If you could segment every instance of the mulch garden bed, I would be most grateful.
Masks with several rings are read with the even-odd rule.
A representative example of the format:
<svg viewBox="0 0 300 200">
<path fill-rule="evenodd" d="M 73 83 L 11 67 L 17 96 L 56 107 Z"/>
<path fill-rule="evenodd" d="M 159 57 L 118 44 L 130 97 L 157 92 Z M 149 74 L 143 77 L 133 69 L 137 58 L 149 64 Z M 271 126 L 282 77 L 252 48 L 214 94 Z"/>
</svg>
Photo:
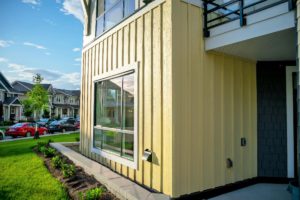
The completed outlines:
<svg viewBox="0 0 300 200">
<path fill-rule="evenodd" d="M 45 157 L 44 154 L 38 151 L 37 147 L 36 146 L 33 150 L 37 153 L 37 155 L 43 159 L 45 165 L 51 174 L 61 182 L 62 182 L 66 189 L 68 193 L 70 199 L 77 200 L 79 200 L 86 199 L 81 197 L 79 193 L 84 194 L 91 189 L 98 188 L 102 188 L 105 190 L 104 191 L 99 199 L 100 200 L 120 200 L 105 188 L 105 186 L 98 182 L 94 177 L 87 174 L 84 171 L 81 167 L 75 166 L 76 171 L 75 175 L 68 178 L 65 178 L 61 170 L 54 167 L 51 160 L 53 158 L 49 157 Z M 65 156 L 60 153 L 56 151 L 56 155 L 59 155 L 66 164 L 75 164 Z"/>
</svg>

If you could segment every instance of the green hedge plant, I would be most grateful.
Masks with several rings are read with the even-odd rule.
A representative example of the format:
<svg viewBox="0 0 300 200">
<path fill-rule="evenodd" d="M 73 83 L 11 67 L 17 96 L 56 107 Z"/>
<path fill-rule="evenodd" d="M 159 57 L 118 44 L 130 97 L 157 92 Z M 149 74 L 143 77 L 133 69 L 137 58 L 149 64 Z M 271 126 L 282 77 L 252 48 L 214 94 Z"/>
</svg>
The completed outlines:
<svg viewBox="0 0 300 200">
<path fill-rule="evenodd" d="M 51 161 L 52 161 L 52 163 L 53 167 L 57 168 L 61 168 L 61 167 L 63 163 L 63 162 L 60 156 L 54 156 Z"/>
<path fill-rule="evenodd" d="M 100 198 L 105 191 L 105 188 L 101 187 L 99 188 L 95 188 L 88 190 L 84 193 L 80 192 L 79 195 L 79 199 L 82 200 L 96 200 L 100 199 Z"/>
<path fill-rule="evenodd" d="M 75 175 L 76 171 L 75 166 L 72 164 L 63 164 L 61 165 L 63 176 L 66 178 L 71 177 Z"/>
<path fill-rule="evenodd" d="M 55 156 L 56 152 L 56 150 L 55 149 L 50 147 L 43 146 L 40 148 L 40 152 L 43 153 L 45 157 L 51 157 Z"/>
</svg>

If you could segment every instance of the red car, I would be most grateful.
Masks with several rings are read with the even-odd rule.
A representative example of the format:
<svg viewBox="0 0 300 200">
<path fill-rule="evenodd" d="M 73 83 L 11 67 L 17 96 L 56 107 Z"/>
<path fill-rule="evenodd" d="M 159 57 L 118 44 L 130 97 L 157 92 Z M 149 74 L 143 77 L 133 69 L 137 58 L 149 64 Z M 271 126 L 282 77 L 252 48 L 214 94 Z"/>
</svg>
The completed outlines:
<svg viewBox="0 0 300 200">
<path fill-rule="evenodd" d="M 18 136 L 28 137 L 33 136 L 34 136 L 35 131 L 36 123 L 31 123 L 28 122 L 24 123 L 18 123 L 8 128 L 5 133 L 6 136 L 11 136 L 14 138 Z M 42 135 L 47 134 L 48 130 L 48 129 L 37 124 L 38 128 L 39 135 Z"/>
<path fill-rule="evenodd" d="M 80 121 L 76 121 L 74 125 L 75 125 L 76 129 L 80 129 Z"/>
</svg>

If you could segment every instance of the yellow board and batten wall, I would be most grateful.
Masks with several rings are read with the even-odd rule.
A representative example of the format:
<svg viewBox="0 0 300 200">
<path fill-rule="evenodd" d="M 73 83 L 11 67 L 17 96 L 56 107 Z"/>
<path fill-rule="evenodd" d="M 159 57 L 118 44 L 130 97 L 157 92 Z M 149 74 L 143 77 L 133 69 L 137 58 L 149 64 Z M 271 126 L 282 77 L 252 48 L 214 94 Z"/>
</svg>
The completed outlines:
<svg viewBox="0 0 300 200">
<path fill-rule="evenodd" d="M 256 70 L 254 62 L 218 53 L 205 53 L 202 32 L 202 9 L 198 7 L 179 0 L 156 0 L 85 47 L 83 51 L 81 107 L 81 138 L 80 149 L 83 154 L 106 165 L 116 171 L 143 185 L 174 197 L 208 189 L 257 176 L 256 99 Z M 92 117 L 93 113 L 92 96 L 92 78 L 96 76 L 133 63 L 138 63 L 139 67 L 138 152 L 138 169 L 134 170 L 91 152 Z M 145 162 L 140 159 L 145 148 L 151 149 L 154 153 L 153 163 Z M 226 169 L 226 158 L 233 159 L 233 168 Z M 247 147 L 240 147 L 240 138 L 244 136 L 247 140 Z"/>
<path fill-rule="evenodd" d="M 172 194 L 172 123 L 172 118 L 171 57 L 171 20 L 171 13 L 170 7 L 171 1 L 158 1 L 145 8 L 143 12 L 139 12 L 105 34 L 84 48 L 83 53 L 81 109 L 81 153 L 106 165 L 112 169 L 137 182 L 170 195 Z M 100 158 L 97 154 L 91 152 L 91 143 L 93 106 L 91 105 L 92 99 L 92 78 L 96 76 L 110 72 L 123 66 L 127 66 L 138 62 L 139 70 L 138 96 L 139 101 L 138 118 L 138 169 L 134 170 L 130 168 L 104 158 Z M 150 149 L 154 152 L 153 163 L 145 162 L 141 160 L 144 149 Z"/>
<path fill-rule="evenodd" d="M 255 62 L 219 53 L 205 51 L 202 27 L 202 8 L 180 1 L 174 0 L 172 4 L 172 53 L 173 125 L 173 196 L 205 190 L 257 176 L 257 133 L 256 122 L 257 118 L 256 91 L 256 67 Z M 233 160 L 233 168 L 226 169 L 226 158 Z M 247 139 L 247 146 L 241 148 L 240 141 L 243 136 Z"/>
</svg>

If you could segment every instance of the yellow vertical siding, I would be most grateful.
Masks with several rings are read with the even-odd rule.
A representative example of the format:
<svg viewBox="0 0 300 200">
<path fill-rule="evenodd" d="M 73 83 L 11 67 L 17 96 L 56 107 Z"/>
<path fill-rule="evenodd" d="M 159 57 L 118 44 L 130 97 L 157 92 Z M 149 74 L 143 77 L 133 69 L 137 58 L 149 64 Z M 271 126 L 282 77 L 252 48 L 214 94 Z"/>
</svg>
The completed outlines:
<svg viewBox="0 0 300 200">
<path fill-rule="evenodd" d="M 133 18 L 130 22 L 116 28 L 108 34 L 105 34 L 91 44 L 85 47 L 83 53 L 81 107 L 81 142 L 80 149 L 83 154 L 109 167 L 113 170 L 129 178 L 150 188 L 172 195 L 172 164 L 171 160 L 172 154 L 172 135 L 171 120 L 172 122 L 171 96 L 172 92 L 171 87 L 171 26 L 171 8 L 170 10 L 171 1 L 161 1 L 161 4 L 159 4 L 137 18 Z M 91 148 L 92 126 L 91 121 L 93 113 L 92 96 L 92 81 L 93 77 L 103 74 L 124 66 L 136 63 L 136 61 L 139 65 L 139 75 L 138 92 L 139 96 L 138 119 L 138 169 L 136 170 L 107 159 L 102 158 L 98 155 L 91 152 Z M 154 162 L 150 163 L 141 160 L 143 152 L 147 148 L 153 150 L 154 154 Z"/>
<path fill-rule="evenodd" d="M 202 30 L 202 9 L 178 0 L 173 0 L 172 5 L 172 52 L 172 67 L 173 79 L 172 83 L 173 97 L 173 189 L 172 196 L 177 197 L 181 195 L 205 190 L 246 179 L 257 176 L 256 168 L 257 162 L 256 148 L 257 144 L 256 121 L 256 71 L 255 62 L 219 53 L 205 51 Z M 240 138 L 244 136 L 247 140 L 247 147 L 240 147 Z M 226 158 L 233 160 L 233 168 L 226 169 Z"/>
<path fill-rule="evenodd" d="M 179 0 L 166 0 L 149 9 L 141 14 L 131 17 L 102 36 L 84 48 L 82 64 L 81 123 L 81 142 L 80 149 L 83 154 L 109 167 L 113 170 L 141 184 L 174 197 L 220 186 L 253 177 L 257 176 L 256 99 L 256 74 L 254 62 L 231 56 L 213 52 L 205 52 L 202 31 L 202 9 Z M 92 117 L 93 113 L 92 96 L 92 77 L 97 76 L 136 62 L 139 64 L 138 101 L 138 169 L 136 170 L 99 156 L 91 152 Z M 146 162 L 141 160 L 143 152 L 147 147 L 153 151 L 153 163 Z M 247 147 L 240 147 L 240 137 L 247 137 Z M 226 169 L 226 158 L 233 159 L 233 168 Z M 148 6 L 155 5 L 155 1 Z"/>
</svg>

